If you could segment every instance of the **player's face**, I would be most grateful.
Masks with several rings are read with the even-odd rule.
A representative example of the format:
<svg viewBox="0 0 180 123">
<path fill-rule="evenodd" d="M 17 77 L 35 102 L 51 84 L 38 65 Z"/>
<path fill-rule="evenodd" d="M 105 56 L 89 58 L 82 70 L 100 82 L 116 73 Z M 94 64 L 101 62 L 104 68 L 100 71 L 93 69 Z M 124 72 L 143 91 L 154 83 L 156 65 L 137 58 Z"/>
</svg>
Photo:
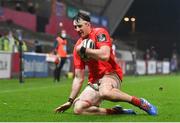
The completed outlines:
<svg viewBox="0 0 180 123">
<path fill-rule="evenodd" d="M 74 28 L 78 33 L 81 37 L 85 37 L 89 34 L 90 26 L 89 22 L 85 21 L 81 19 L 81 20 L 78 21 L 78 23 L 75 19 L 73 22 Z"/>
</svg>

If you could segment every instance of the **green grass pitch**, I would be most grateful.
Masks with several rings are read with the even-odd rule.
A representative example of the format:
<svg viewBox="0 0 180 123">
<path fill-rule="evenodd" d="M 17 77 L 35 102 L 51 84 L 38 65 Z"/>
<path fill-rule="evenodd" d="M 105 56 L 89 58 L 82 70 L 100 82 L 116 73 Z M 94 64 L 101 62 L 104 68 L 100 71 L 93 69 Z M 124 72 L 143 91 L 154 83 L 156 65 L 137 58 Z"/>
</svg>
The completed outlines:
<svg viewBox="0 0 180 123">
<path fill-rule="evenodd" d="M 137 122 L 169 122 L 171 121 L 176 122 L 180 121 L 180 75 L 157 75 L 155 76 L 141 76 L 137 77 L 133 76 L 125 76 L 122 86 L 122 90 L 132 95 L 135 95 L 139 97 L 144 97 L 152 103 L 157 106 L 159 114 L 156 116 L 149 116 L 143 111 L 127 103 L 121 102 L 117 103 L 106 101 L 103 102 L 101 106 L 109 108 L 119 104 L 126 108 L 130 108 L 134 109 L 137 113 L 137 115 L 117 115 L 99 116 L 91 115 L 93 116 L 77 115 L 73 114 L 72 108 L 63 113 L 57 114 L 54 113 L 53 110 L 55 108 L 60 104 L 62 104 L 67 101 L 71 88 L 72 79 L 68 79 L 64 78 L 58 83 L 53 83 L 52 78 L 26 78 L 24 84 L 19 84 L 18 79 L 7 80 L 9 79 L 0 79 L 0 122 L 6 121 L 11 122 L 11 121 L 16 122 L 46 122 L 53 122 L 51 121 L 60 122 Z M 83 87 L 85 86 L 85 82 Z"/>
</svg>

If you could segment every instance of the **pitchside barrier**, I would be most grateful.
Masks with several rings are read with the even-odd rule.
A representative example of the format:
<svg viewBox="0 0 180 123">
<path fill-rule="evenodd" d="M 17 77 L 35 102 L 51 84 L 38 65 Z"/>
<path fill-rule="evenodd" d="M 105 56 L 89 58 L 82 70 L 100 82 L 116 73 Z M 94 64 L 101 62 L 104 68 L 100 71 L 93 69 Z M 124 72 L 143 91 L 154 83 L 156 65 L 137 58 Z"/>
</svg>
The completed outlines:
<svg viewBox="0 0 180 123">
<path fill-rule="evenodd" d="M 11 60 L 12 56 L 11 58 L 11 53 L 9 52 L 0 52 L 0 78 L 10 78 L 11 76 L 11 64 L 12 58 Z"/>
<path fill-rule="evenodd" d="M 53 59 L 49 61 L 46 59 L 49 58 L 49 55 L 40 53 L 24 53 L 24 77 L 45 77 L 52 76 L 53 74 L 54 68 L 55 70 L 55 65 L 53 60 L 55 60 L 53 56 Z M 70 55 L 68 55 L 66 62 L 63 67 L 62 70 L 62 74 L 68 73 L 68 72 L 72 70 L 72 65 L 71 67 L 72 61 L 71 63 L 72 59 L 72 56 Z"/>
<path fill-rule="evenodd" d="M 24 65 L 24 77 L 47 77 L 48 75 L 48 63 L 46 61 L 46 56 L 45 54 L 33 53 L 24 53 L 23 57 L 24 59 L 23 63 Z"/>
<path fill-rule="evenodd" d="M 159 61 L 151 60 L 147 61 L 141 60 L 136 60 L 135 62 L 131 61 L 129 61 L 117 60 L 117 62 L 122 69 L 124 74 L 129 75 L 135 74 L 138 75 L 146 75 L 163 74 L 169 74 L 170 72 L 170 62 L 168 61 Z"/>
<path fill-rule="evenodd" d="M 170 72 L 170 62 L 168 61 L 157 61 L 153 60 L 147 61 L 141 60 L 131 61 L 127 61 L 119 60 L 118 58 L 117 62 L 121 67 L 125 75 L 134 75 L 132 74 L 141 75 L 145 75 L 164 74 L 169 74 Z M 52 76 L 54 68 L 54 63 L 52 60 L 51 62 L 47 61 L 48 54 L 42 54 L 30 52 L 27 52 L 23 54 L 23 61 L 24 71 L 23 73 L 24 77 L 45 77 Z M 19 54 L 17 53 L 4 52 L 0 52 L 0 78 L 8 78 L 17 77 L 19 74 Z M 64 65 L 62 70 L 63 74 L 65 73 L 69 73 L 69 72 L 73 73 L 74 70 L 73 65 L 73 59 L 72 55 L 68 55 L 65 65 Z"/>
</svg>

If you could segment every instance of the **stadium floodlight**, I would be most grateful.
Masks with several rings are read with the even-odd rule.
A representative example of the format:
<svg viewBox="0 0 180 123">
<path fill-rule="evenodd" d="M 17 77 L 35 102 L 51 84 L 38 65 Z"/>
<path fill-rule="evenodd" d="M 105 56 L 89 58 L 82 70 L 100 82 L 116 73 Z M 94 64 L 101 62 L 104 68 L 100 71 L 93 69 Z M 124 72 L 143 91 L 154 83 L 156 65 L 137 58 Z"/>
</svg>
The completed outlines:
<svg viewBox="0 0 180 123">
<path fill-rule="evenodd" d="M 131 32 L 135 33 L 133 32 L 135 32 L 135 27 L 136 23 L 135 25 L 136 21 L 136 18 L 134 17 L 128 18 L 130 17 L 124 17 L 124 21 L 129 23 L 130 21 L 131 25 Z"/>
<path fill-rule="evenodd" d="M 128 19 L 130 18 L 126 17 L 125 16 L 124 21 L 128 22 L 130 20 Z"/>
<path fill-rule="evenodd" d="M 131 19 L 132 22 L 135 22 L 136 20 L 133 16 Z"/>
</svg>

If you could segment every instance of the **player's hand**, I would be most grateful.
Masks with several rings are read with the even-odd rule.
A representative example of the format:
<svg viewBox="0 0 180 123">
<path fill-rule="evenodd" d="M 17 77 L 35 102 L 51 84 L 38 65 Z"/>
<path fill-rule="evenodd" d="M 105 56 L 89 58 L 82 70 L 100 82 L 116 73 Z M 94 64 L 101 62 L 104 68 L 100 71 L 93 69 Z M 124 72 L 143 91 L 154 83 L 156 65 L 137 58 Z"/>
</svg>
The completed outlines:
<svg viewBox="0 0 180 123">
<path fill-rule="evenodd" d="M 62 105 L 58 107 L 54 110 L 56 114 L 57 113 L 62 113 L 71 107 L 72 103 L 68 102 L 67 102 Z"/>
</svg>

